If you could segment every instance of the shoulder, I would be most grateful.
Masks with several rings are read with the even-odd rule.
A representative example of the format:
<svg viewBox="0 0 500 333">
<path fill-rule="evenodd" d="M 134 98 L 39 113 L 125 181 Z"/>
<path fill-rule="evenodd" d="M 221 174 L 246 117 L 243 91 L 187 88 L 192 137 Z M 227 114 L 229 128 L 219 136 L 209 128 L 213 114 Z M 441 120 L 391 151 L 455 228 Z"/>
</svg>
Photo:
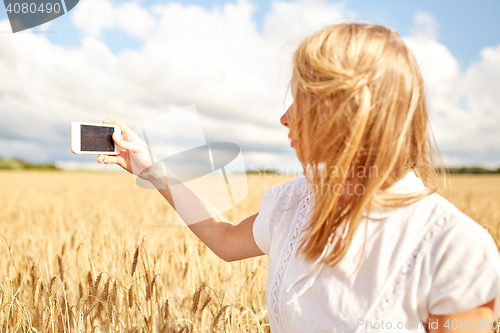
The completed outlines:
<svg viewBox="0 0 500 333">
<path fill-rule="evenodd" d="M 257 216 L 254 222 L 253 229 L 254 238 L 258 246 L 264 253 L 269 254 L 271 250 L 271 244 L 275 239 L 274 235 L 277 228 L 282 226 L 280 223 L 284 221 L 290 223 L 293 218 L 296 205 L 293 203 L 298 203 L 301 199 L 306 190 L 307 183 L 304 176 L 300 176 L 288 181 L 265 190 L 263 194 L 261 205 Z"/>
<path fill-rule="evenodd" d="M 441 212 L 439 219 L 443 226 L 436 232 L 436 236 L 431 245 L 428 261 L 433 283 L 430 298 L 431 314 L 443 314 L 464 311 L 473 305 L 478 306 L 490 300 L 500 293 L 500 255 L 495 241 L 486 229 L 461 211 L 449 201 L 437 194 L 433 194 L 431 199 Z M 449 300 L 453 300 L 453 305 L 449 304 L 445 306 Z"/>
<path fill-rule="evenodd" d="M 434 193 L 414 204 L 412 209 L 409 207 L 410 213 L 418 216 L 422 219 L 428 221 L 430 228 L 430 233 L 434 234 L 433 237 L 434 248 L 441 247 L 443 250 L 457 247 L 474 252 L 483 251 L 496 252 L 495 255 L 499 255 L 495 242 L 490 234 L 486 229 L 460 210 L 452 203 L 437 193 Z"/>
<path fill-rule="evenodd" d="M 269 188 L 264 191 L 264 195 L 272 197 L 288 196 L 305 193 L 307 185 L 307 182 L 305 176 L 299 176 L 281 184 Z"/>
<path fill-rule="evenodd" d="M 430 314 L 441 315 L 462 312 L 483 304 L 496 297 L 500 292 L 500 255 L 494 239 L 486 229 L 461 211 L 454 205 L 446 199 L 435 193 L 427 197 L 421 204 L 434 209 L 435 214 L 427 233 L 431 241 L 426 252 L 425 267 L 423 279 L 430 283 L 425 304 Z M 420 284 L 425 289 L 426 282 Z"/>
<path fill-rule="evenodd" d="M 299 176 L 284 183 L 277 185 L 266 190 L 264 192 L 261 204 L 261 209 L 259 214 L 266 215 L 274 220 L 279 220 L 286 210 L 290 213 L 305 196 L 307 188 L 307 179 L 303 176 Z"/>
<path fill-rule="evenodd" d="M 460 237 L 466 236 L 469 242 L 490 241 L 494 240 L 486 229 L 460 210 L 452 203 L 437 193 L 433 193 L 427 198 L 427 202 L 423 203 L 426 206 L 432 210 L 435 218 L 443 221 L 445 225 L 443 229 L 449 233 L 449 236 Z"/>
</svg>

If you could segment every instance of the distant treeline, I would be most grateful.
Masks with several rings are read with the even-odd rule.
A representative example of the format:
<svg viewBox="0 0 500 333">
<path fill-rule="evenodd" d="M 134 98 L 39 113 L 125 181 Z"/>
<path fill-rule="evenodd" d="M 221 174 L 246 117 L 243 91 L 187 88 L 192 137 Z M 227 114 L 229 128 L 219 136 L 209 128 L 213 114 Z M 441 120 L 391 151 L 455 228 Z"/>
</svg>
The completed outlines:
<svg viewBox="0 0 500 333">
<path fill-rule="evenodd" d="M 52 163 L 35 164 L 30 162 L 27 162 L 17 158 L 0 158 L 0 170 L 61 170 Z"/>
<path fill-rule="evenodd" d="M 452 167 L 445 170 L 451 174 L 500 174 L 500 168 L 496 169 L 497 170 L 492 169 L 488 169 L 480 167 Z M 247 175 L 248 174 L 271 175 L 276 173 L 280 173 L 282 171 L 271 169 L 251 169 L 246 171 Z M 437 168 L 438 173 L 441 172 L 441 169 Z"/>
<path fill-rule="evenodd" d="M 455 168 L 448 168 L 449 173 L 454 174 L 500 174 L 500 168 L 499 168 L 495 170 L 482 168 L 480 167 L 462 167 L 458 168 L 454 167 Z"/>
<path fill-rule="evenodd" d="M 21 159 L 17 158 L 0 158 L 0 170 L 62 170 L 52 163 L 47 163 L 37 164 L 25 161 Z M 479 167 L 453 167 L 451 168 L 447 168 L 447 171 L 452 174 L 500 174 L 500 168 L 496 169 L 496 170 Z M 269 175 L 281 172 L 278 170 L 271 169 L 259 170 L 251 170 L 246 171 L 247 174 L 260 174 Z"/>
</svg>

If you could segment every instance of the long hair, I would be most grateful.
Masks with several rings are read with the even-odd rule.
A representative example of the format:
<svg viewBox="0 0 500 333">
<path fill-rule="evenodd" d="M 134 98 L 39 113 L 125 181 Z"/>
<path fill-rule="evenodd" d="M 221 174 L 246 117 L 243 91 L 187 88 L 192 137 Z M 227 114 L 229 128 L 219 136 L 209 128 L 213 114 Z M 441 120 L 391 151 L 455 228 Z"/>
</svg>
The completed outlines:
<svg viewBox="0 0 500 333">
<path fill-rule="evenodd" d="M 413 55 L 395 30 L 377 25 L 351 23 L 330 26 L 306 38 L 300 45 L 295 53 L 291 88 L 294 99 L 291 114 L 298 138 L 297 155 L 303 166 L 310 191 L 314 192 L 314 203 L 306 233 L 299 243 L 299 252 L 304 255 L 306 260 L 314 259 L 321 255 L 331 236 L 340 233 L 344 237 L 335 245 L 335 250 L 321 260 L 332 266 L 345 256 L 356 230 L 372 206 L 393 209 L 411 204 L 436 191 L 433 183 L 436 176 L 427 114 L 421 73 Z M 405 175 L 410 170 L 422 179 L 427 190 L 408 194 L 397 194 L 386 192 L 387 188 Z M 347 203 L 340 201 L 343 192 L 350 188 L 352 195 Z"/>
</svg>

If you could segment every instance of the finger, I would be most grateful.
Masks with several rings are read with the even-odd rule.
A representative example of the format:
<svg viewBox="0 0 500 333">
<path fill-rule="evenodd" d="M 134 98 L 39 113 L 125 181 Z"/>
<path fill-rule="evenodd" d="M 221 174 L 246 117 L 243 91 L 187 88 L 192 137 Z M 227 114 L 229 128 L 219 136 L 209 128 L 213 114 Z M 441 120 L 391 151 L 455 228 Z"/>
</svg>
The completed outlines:
<svg viewBox="0 0 500 333">
<path fill-rule="evenodd" d="M 97 158 L 97 162 L 100 163 L 107 157 L 109 156 L 105 154 L 99 154 Z"/>
<path fill-rule="evenodd" d="M 103 160 L 105 164 L 118 164 L 118 157 L 114 156 L 108 156 Z"/>
<path fill-rule="evenodd" d="M 117 163 L 117 158 L 114 156 L 107 156 L 107 157 L 103 159 L 103 162 L 106 164 L 110 164 L 108 163 L 115 164 Z"/>
<path fill-rule="evenodd" d="M 108 118 L 104 120 L 103 119 L 102 123 L 107 124 L 111 124 L 118 125 L 123 133 L 127 133 L 131 131 L 130 129 L 121 119 L 117 118 Z"/>
<path fill-rule="evenodd" d="M 130 148 L 130 142 L 127 141 L 122 139 L 115 133 L 113 133 L 112 137 L 114 142 L 122 149 L 129 150 Z"/>
<path fill-rule="evenodd" d="M 125 169 L 127 168 L 126 162 L 125 161 L 122 157 L 116 156 L 109 156 L 104 159 L 104 163 L 107 164 L 116 164 Z"/>
</svg>

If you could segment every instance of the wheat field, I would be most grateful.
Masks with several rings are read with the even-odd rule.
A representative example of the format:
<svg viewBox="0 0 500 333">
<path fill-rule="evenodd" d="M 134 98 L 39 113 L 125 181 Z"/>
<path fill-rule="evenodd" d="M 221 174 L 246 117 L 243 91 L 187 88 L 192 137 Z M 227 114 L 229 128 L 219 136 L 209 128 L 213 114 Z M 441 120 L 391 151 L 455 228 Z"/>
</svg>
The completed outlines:
<svg viewBox="0 0 500 333">
<path fill-rule="evenodd" d="M 137 187 L 132 176 L 122 173 L 3 171 L 0 175 L 0 252 L 0 304 L 0 332 L 270 332 L 265 301 L 265 286 L 267 271 L 267 257 L 252 258 L 237 262 L 227 263 L 217 257 L 185 227 L 181 228 L 174 212 L 156 191 Z M 439 191 L 460 209 L 489 230 L 496 242 L 500 246 L 500 176 L 456 176 L 448 176 L 449 184 Z M 250 195 L 226 215 L 231 221 L 237 222 L 259 210 L 262 188 L 285 182 L 288 178 L 248 175 Z"/>
</svg>

